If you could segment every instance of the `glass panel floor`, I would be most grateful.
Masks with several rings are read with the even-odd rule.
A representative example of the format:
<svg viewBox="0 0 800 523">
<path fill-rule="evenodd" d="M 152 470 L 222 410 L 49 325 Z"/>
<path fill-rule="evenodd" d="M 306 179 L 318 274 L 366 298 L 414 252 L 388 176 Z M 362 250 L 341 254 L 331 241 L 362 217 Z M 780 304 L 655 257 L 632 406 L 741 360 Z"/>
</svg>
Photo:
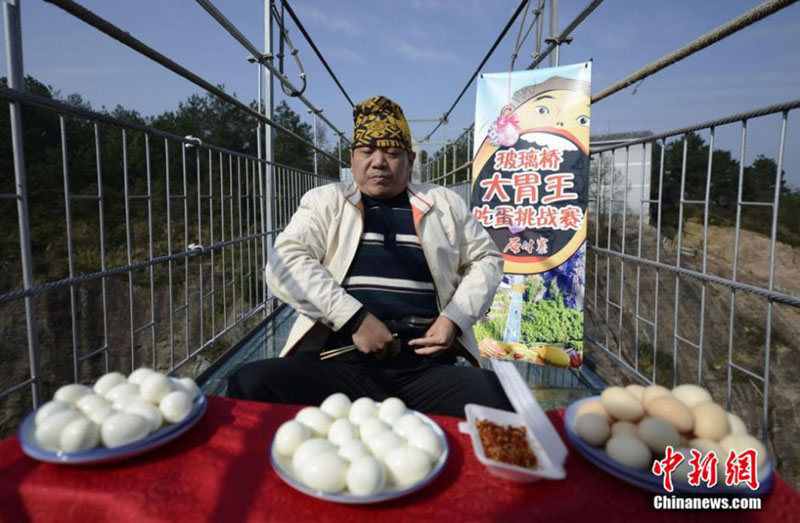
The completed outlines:
<svg viewBox="0 0 800 523">
<path fill-rule="evenodd" d="M 198 380 L 205 394 L 225 396 L 227 387 L 227 378 L 246 363 L 266 358 L 277 357 L 287 338 L 297 313 L 285 306 L 247 336 L 207 373 Z M 514 363 L 534 396 L 545 410 L 565 407 L 574 401 L 597 394 L 605 387 L 605 383 L 586 365 L 577 373 L 565 369 L 520 363 Z"/>
</svg>

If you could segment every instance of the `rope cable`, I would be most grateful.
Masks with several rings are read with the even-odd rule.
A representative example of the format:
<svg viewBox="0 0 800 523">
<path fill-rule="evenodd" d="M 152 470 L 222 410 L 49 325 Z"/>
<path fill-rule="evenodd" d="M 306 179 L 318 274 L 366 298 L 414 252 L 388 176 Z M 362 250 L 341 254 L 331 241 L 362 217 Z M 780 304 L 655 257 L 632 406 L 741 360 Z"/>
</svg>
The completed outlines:
<svg viewBox="0 0 800 523">
<path fill-rule="evenodd" d="M 428 141 L 431 137 L 442 124 L 442 123 L 448 119 L 450 114 L 459 102 L 479 73 L 482 68 L 491 56 L 515 21 L 529 0 L 522 0 L 505 26 L 468 81 L 456 99 L 446 113 L 442 117 L 437 124 L 420 143 Z"/>
<path fill-rule="evenodd" d="M 591 98 L 592 103 L 599 101 L 695 53 L 756 22 L 796 2 L 798 0 L 768 0 L 726 23 L 700 36 L 693 41 L 661 58 L 646 65 L 637 71 L 614 84 L 602 90 Z"/>
<path fill-rule="evenodd" d="M 315 43 L 291 7 L 286 0 L 282 0 L 282 6 L 292 19 L 321 62 L 352 107 L 355 105 L 351 98 L 346 91 L 319 50 Z"/>
</svg>

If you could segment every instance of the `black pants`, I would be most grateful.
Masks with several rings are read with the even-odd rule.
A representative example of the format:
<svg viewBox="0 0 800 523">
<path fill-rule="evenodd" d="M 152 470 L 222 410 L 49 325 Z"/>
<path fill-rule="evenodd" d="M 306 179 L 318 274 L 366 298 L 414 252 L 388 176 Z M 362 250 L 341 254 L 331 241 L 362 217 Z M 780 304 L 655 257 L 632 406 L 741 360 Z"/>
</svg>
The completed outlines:
<svg viewBox="0 0 800 523">
<path fill-rule="evenodd" d="M 393 396 L 402 399 L 409 408 L 422 412 L 464 417 L 464 404 L 474 403 L 505 410 L 513 410 L 495 374 L 489 370 L 472 367 L 455 366 L 452 359 L 445 358 L 401 357 L 394 361 L 377 362 L 370 356 L 353 353 L 351 358 L 341 361 L 337 358 L 321 361 L 314 355 L 298 354 L 290 357 L 262 360 L 245 365 L 228 379 L 228 397 L 271 402 L 318 405 L 331 393 L 342 392 L 352 400 L 365 396 L 380 401 Z"/>
</svg>

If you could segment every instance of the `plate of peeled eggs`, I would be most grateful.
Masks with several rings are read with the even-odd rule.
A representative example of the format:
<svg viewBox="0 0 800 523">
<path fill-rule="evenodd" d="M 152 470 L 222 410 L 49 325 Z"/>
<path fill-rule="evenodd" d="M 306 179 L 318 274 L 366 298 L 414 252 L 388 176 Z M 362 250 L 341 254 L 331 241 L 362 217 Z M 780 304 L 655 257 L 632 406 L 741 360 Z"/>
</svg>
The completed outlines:
<svg viewBox="0 0 800 523">
<path fill-rule="evenodd" d="M 565 428 L 568 439 L 579 452 L 597 467 L 622 480 L 650 491 L 664 494 L 664 475 L 654 473 L 654 462 L 664 460 L 667 447 L 681 454 L 683 460 L 670 472 L 674 493 L 694 496 L 707 495 L 762 496 L 770 490 L 773 482 L 773 464 L 762 441 L 749 434 L 743 419 L 714 402 L 708 390 L 696 384 L 678 385 L 671 390 L 659 385 L 644 386 L 635 384 L 624 387 L 615 386 L 606 388 L 601 395 L 576 401 L 567 408 L 565 414 Z M 743 482 L 726 485 L 726 462 L 731 455 L 737 456 L 749 450 L 755 450 L 758 486 L 754 489 Z M 713 452 L 716 457 L 716 483 L 710 487 L 703 479 L 696 486 L 689 483 L 693 450 L 704 458 Z"/>
<path fill-rule="evenodd" d="M 45 462 L 76 465 L 105 463 L 127 459 L 159 447 L 183 434 L 201 419 L 206 409 L 206 398 L 192 378 L 174 378 L 147 368 L 138 368 L 127 376 L 113 371 L 102 376 L 91 386 L 80 384 L 68 384 L 59 388 L 52 399 L 27 415 L 18 429 L 18 437 L 23 451 L 32 458 Z"/>
<path fill-rule="evenodd" d="M 284 422 L 278 429 L 272 441 L 270 455 L 272 466 L 280 478 L 293 488 L 308 495 L 329 501 L 348 504 L 370 504 L 397 498 L 414 492 L 428 485 L 438 476 L 447 460 L 448 446 L 445 434 L 435 422 L 423 414 L 407 408 L 400 398 L 388 398 L 379 403 L 365 396 L 352 401 L 345 394 L 335 393 L 324 400 L 319 407 L 310 406 L 299 410 L 294 419 Z"/>
</svg>

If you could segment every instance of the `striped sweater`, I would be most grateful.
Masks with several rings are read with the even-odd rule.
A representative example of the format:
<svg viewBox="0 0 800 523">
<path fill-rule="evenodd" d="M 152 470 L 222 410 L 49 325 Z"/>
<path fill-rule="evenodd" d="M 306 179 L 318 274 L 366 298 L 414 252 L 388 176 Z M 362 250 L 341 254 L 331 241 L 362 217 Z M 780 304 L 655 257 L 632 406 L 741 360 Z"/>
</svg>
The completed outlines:
<svg viewBox="0 0 800 523">
<path fill-rule="evenodd" d="M 389 200 L 376 200 L 362 194 L 364 209 L 364 228 L 359 245 L 343 285 L 346 291 L 361 302 L 367 310 L 386 323 L 391 330 L 400 334 L 420 335 L 438 314 L 435 289 L 432 277 L 413 223 L 412 211 L 406 191 Z M 331 337 L 328 346 L 335 347 L 352 343 L 351 334 L 344 329 Z"/>
</svg>

